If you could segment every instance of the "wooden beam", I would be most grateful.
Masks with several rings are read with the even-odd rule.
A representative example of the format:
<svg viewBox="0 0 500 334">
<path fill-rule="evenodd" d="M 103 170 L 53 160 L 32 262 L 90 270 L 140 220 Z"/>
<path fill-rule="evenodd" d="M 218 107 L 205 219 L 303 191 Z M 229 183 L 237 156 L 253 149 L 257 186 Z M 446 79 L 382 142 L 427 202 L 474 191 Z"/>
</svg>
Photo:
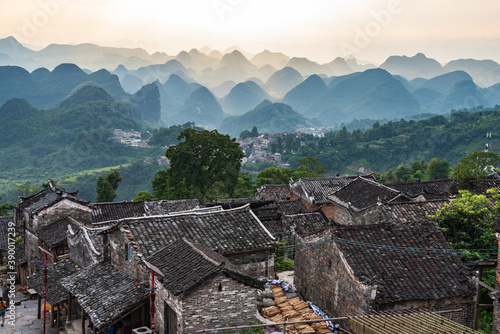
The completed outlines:
<svg viewBox="0 0 500 334">
<path fill-rule="evenodd" d="M 481 308 L 485 308 L 492 309 L 494 308 L 494 305 L 492 304 L 479 304 L 478 306 Z"/>
<path fill-rule="evenodd" d="M 55 312 L 55 307 L 57 306 L 53 305 L 51 310 L 50 323 L 51 321 L 50 326 L 50 328 L 54 328 Z"/>
<path fill-rule="evenodd" d="M 67 321 L 71 321 L 72 304 L 71 301 L 71 294 L 72 293 L 68 292 L 68 308 L 67 317 Z"/>
<path fill-rule="evenodd" d="M 82 327 L 81 325 L 82 330 L 82 334 L 85 334 L 86 333 L 85 328 L 85 312 L 83 306 L 82 308 Z"/>
<path fill-rule="evenodd" d="M 478 281 L 478 284 L 483 287 L 493 292 L 496 292 L 496 290 L 488 285 L 481 281 Z"/>
<path fill-rule="evenodd" d="M 59 306 L 58 309 L 56 317 L 56 323 L 57 333 L 59 333 L 60 322 L 60 318 L 61 306 Z"/>
<path fill-rule="evenodd" d="M 41 298 L 38 294 L 37 296 L 38 302 L 37 315 L 37 319 L 41 319 Z"/>
</svg>

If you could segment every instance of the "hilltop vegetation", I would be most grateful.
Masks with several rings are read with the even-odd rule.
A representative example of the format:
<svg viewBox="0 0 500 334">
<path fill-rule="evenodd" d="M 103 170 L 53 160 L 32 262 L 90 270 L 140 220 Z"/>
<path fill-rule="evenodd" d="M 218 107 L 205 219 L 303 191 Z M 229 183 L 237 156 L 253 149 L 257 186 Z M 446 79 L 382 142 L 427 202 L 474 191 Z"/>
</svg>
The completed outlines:
<svg viewBox="0 0 500 334">
<path fill-rule="evenodd" d="M 467 153 L 484 150 L 487 132 L 492 132 L 490 143 L 494 150 L 500 146 L 500 140 L 497 134 L 491 130 L 500 126 L 500 111 L 482 111 L 474 113 L 466 112 L 458 112 L 451 114 L 450 119 L 443 116 L 436 116 L 426 120 L 389 122 L 382 125 L 375 123 L 372 128 L 366 131 L 356 130 L 349 132 L 345 128 L 337 132 L 328 132 L 322 139 L 311 135 L 300 138 L 290 135 L 283 137 L 283 159 L 290 161 L 292 167 L 298 166 L 298 159 L 308 156 L 317 157 L 321 164 L 328 167 L 328 173 L 345 172 L 356 172 L 360 167 L 367 171 L 386 171 L 395 168 L 400 165 L 410 165 L 417 160 L 429 161 L 433 158 L 446 159 L 452 167 Z M 300 146 L 300 140 L 306 145 Z"/>
</svg>

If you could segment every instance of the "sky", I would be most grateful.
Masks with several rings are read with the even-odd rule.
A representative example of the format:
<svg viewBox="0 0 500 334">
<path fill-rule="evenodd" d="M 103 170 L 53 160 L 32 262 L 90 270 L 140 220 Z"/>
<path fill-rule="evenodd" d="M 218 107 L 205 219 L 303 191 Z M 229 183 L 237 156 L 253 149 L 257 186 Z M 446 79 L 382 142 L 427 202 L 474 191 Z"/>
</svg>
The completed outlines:
<svg viewBox="0 0 500 334">
<path fill-rule="evenodd" d="M 312 0 L 305 1 L 283 0 L 140 0 L 0 0 L 0 38 L 13 36 L 27 46 L 39 49 L 53 43 L 64 44 L 94 43 L 108 46 L 141 47 L 152 53 L 158 51 L 174 55 L 181 51 L 205 46 L 222 51 L 236 44 L 253 55 L 266 49 L 291 56 L 306 57 L 321 63 L 330 61 L 339 56 L 344 57 L 352 55 L 359 59 L 381 64 L 389 55 L 412 55 L 421 52 L 444 63 L 450 60 L 460 58 L 493 59 L 500 62 L 500 0 Z"/>
</svg>

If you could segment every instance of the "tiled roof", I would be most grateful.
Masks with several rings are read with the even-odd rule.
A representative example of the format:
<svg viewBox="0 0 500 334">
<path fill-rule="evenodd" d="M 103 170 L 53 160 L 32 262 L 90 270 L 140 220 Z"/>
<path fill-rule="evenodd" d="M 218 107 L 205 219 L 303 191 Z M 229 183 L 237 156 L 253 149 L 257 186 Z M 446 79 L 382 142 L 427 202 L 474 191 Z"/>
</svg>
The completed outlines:
<svg viewBox="0 0 500 334">
<path fill-rule="evenodd" d="M 328 196 L 332 194 L 357 179 L 357 176 L 338 176 L 340 177 L 320 178 L 301 178 L 290 185 L 291 189 L 291 192 L 306 200 L 312 204 L 322 204 L 329 203 Z M 361 177 L 365 178 L 374 178 L 370 175 Z"/>
<path fill-rule="evenodd" d="M 76 273 L 68 277 L 61 280 L 61 284 L 65 288 L 74 296 L 85 311 L 90 317 L 94 325 L 99 329 L 103 328 L 108 323 L 117 319 L 121 318 L 124 314 L 148 300 L 148 295 L 128 276 L 121 272 L 110 264 L 110 262 L 101 262 L 83 269 Z"/>
<path fill-rule="evenodd" d="M 290 201 L 282 201 L 277 203 L 278 210 L 285 215 L 291 215 L 301 213 L 305 213 L 309 212 L 309 211 L 304 204 L 300 199 L 296 199 L 298 200 Z"/>
<path fill-rule="evenodd" d="M 61 284 L 61 279 L 65 278 L 75 273 L 81 269 L 69 259 L 65 259 L 55 263 L 54 265 L 49 265 L 47 272 L 47 302 L 53 306 L 61 303 L 67 300 L 68 294 L 66 289 Z M 43 297 L 44 290 L 43 279 L 44 274 L 42 269 L 40 269 L 27 278 L 28 285 L 37 292 L 39 296 Z"/>
<path fill-rule="evenodd" d="M 282 217 L 283 216 L 276 205 L 270 204 L 270 205 L 258 208 L 251 209 L 266 228 L 274 237 L 280 237 L 286 235 L 291 234 L 290 228 L 283 222 Z"/>
<path fill-rule="evenodd" d="M 436 225 L 431 222 L 409 222 L 405 224 L 383 223 L 366 225 L 344 226 L 336 223 L 333 233 L 335 241 L 356 276 L 360 281 L 370 285 L 378 285 L 377 294 L 375 302 L 381 304 L 413 300 L 438 299 L 462 296 L 469 296 L 475 294 L 475 284 L 470 280 L 468 271 L 459 258 L 453 251 Z"/>
<path fill-rule="evenodd" d="M 470 190 L 472 193 L 481 194 L 486 194 L 487 190 L 492 188 L 500 190 L 500 180 L 496 179 L 486 179 L 481 182 L 477 184 Z"/>
<path fill-rule="evenodd" d="M 399 183 L 393 184 L 388 186 L 405 194 L 411 197 L 415 197 L 422 194 L 435 195 L 446 196 L 439 198 L 445 199 L 450 192 L 457 186 L 457 183 L 451 180 L 447 179 L 448 180 L 435 180 L 424 182 Z"/>
<path fill-rule="evenodd" d="M 8 247 L 8 231 L 9 225 L 8 227 L 9 222 L 13 222 L 13 216 L 4 216 L 0 217 L 0 251 L 4 252 L 7 251 Z M 5 252 L 3 255 L 5 256 Z"/>
<path fill-rule="evenodd" d="M 307 213 L 285 216 L 283 219 L 288 226 L 295 225 L 295 230 L 299 235 L 304 236 L 315 234 L 324 230 L 328 227 L 328 222 L 326 218 L 322 212 L 311 212 Z"/>
<path fill-rule="evenodd" d="M 92 219 L 93 223 L 103 222 L 107 221 L 114 220 L 131 217 L 141 217 L 146 215 L 146 211 L 145 207 L 144 202 L 141 201 L 137 202 L 124 202 L 102 203 L 98 203 L 92 204 Z"/>
<path fill-rule="evenodd" d="M 15 247 L 16 254 L 15 257 L 15 263 L 16 267 L 19 266 L 21 266 L 27 262 L 25 255 L 25 243 L 23 242 L 18 244 Z"/>
<path fill-rule="evenodd" d="M 159 278 L 166 289 L 176 296 L 180 296 L 185 297 L 221 273 L 247 284 L 260 288 L 263 286 L 263 283 L 239 271 L 230 261 L 220 254 L 201 245 L 193 243 L 185 238 L 182 238 L 168 245 L 148 258 L 147 261 L 152 264 L 166 276 Z"/>
<path fill-rule="evenodd" d="M 21 203 L 17 205 L 20 208 L 31 214 L 39 211 L 56 203 L 61 200 L 66 198 L 79 203 L 84 204 L 89 204 L 89 202 L 83 200 L 76 196 L 76 193 L 67 193 L 64 189 L 60 189 L 55 187 L 49 187 L 29 197 L 21 197 Z"/>
<path fill-rule="evenodd" d="M 400 222 L 400 223 L 424 221 L 429 220 L 426 215 L 433 215 L 443 207 L 449 201 L 445 200 L 432 200 L 434 201 L 416 202 L 394 203 L 384 204 L 381 208 L 385 222 Z"/>
<path fill-rule="evenodd" d="M 277 243 L 269 232 L 251 211 L 248 205 L 240 208 L 215 212 L 188 213 L 173 215 L 146 217 L 138 219 L 134 218 L 122 220 L 119 224 L 126 224 L 131 235 L 137 243 L 138 251 L 146 255 L 150 255 L 176 240 L 185 237 L 221 253 L 235 253 L 276 247 Z"/>
<path fill-rule="evenodd" d="M 278 202 L 279 201 L 287 201 L 290 197 L 290 186 L 287 184 L 283 185 L 262 185 L 260 188 L 256 189 L 255 197 L 260 200 L 268 201 L 269 200 Z"/>
<path fill-rule="evenodd" d="M 62 218 L 48 225 L 43 226 L 39 228 L 37 235 L 40 240 L 48 247 L 51 249 L 61 243 L 67 240 L 67 235 L 66 233 L 68 229 L 68 225 L 72 225 L 72 228 L 76 228 L 76 225 L 66 218 Z"/>
<path fill-rule="evenodd" d="M 253 198 L 239 198 L 235 199 L 219 199 L 215 201 L 208 203 L 204 203 L 208 207 L 217 206 L 221 206 L 224 210 L 238 208 L 244 206 L 248 204 L 252 210 L 257 209 L 263 207 L 268 207 L 269 205 L 273 205 L 273 201 L 266 201 L 260 200 Z"/>
<path fill-rule="evenodd" d="M 182 200 L 165 200 L 149 202 L 145 202 L 144 204 L 146 208 L 146 212 L 150 215 L 162 215 L 169 214 L 175 212 L 186 211 L 194 209 L 199 207 L 203 207 L 202 203 L 196 199 L 184 199 Z"/>
<path fill-rule="evenodd" d="M 377 201 L 387 202 L 397 197 L 401 193 L 375 181 L 359 177 L 354 180 L 328 197 L 333 202 L 345 207 L 358 211 L 377 205 Z"/>
</svg>

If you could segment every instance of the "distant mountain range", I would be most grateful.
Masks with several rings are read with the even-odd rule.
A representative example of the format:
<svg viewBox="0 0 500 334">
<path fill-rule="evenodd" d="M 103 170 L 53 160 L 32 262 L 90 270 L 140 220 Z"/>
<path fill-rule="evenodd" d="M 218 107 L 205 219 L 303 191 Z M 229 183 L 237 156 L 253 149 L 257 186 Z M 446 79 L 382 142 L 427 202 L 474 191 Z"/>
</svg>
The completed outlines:
<svg viewBox="0 0 500 334">
<path fill-rule="evenodd" d="M 223 126 L 234 133 L 239 126 L 229 129 L 227 124 L 234 124 L 236 118 L 225 119 L 231 116 L 260 115 L 255 113 L 262 101 L 277 103 L 288 113 L 291 109 L 305 119 L 292 116 L 297 122 L 286 123 L 292 126 L 312 125 L 317 126 L 333 126 L 356 119 L 397 119 L 422 113 L 443 114 L 453 109 L 461 109 L 479 106 L 492 107 L 500 104 L 500 64 L 490 60 L 458 59 L 443 65 L 421 53 L 411 56 L 391 56 L 381 65 L 360 62 L 353 58 L 336 58 L 328 63 L 320 64 L 306 58 L 290 57 L 282 53 L 265 50 L 253 56 L 235 46 L 222 52 L 207 48 L 183 51 L 174 56 L 159 53 L 151 54 L 141 49 L 111 48 L 91 44 L 69 45 L 51 45 L 39 51 L 30 50 L 11 37 L 0 39 L 0 66 L 0 96 L 0 105 L 11 98 L 24 98 L 37 109 L 54 108 L 76 90 L 88 85 L 101 87 L 116 101 L 127 104 L 133 118 L 153 124 L 164 125 L 183 124 L 189 121 L 208 128 Z M 243 130 L 248 130 L 258 123 L 271 130 L 276 129 L 258 118 L 238 118 L 248 123 Z M 270 113 L 275 109 L 265 109 Z"/>
</svg>

